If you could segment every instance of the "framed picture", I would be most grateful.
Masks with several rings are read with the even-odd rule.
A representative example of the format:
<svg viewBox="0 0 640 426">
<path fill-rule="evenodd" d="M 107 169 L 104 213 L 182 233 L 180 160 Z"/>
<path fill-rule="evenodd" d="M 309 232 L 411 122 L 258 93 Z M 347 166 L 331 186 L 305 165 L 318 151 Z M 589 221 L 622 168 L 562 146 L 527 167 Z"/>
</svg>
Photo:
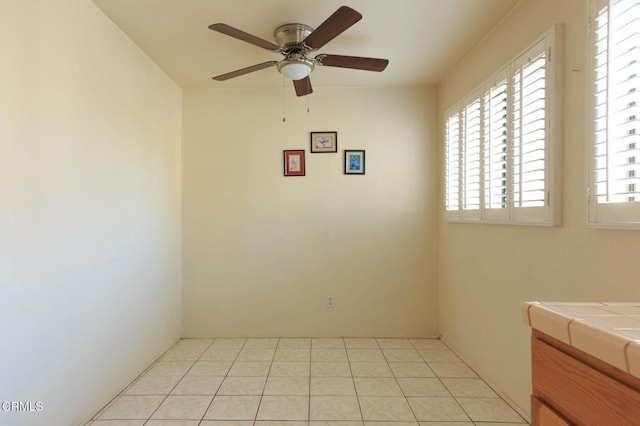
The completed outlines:
<svg viewBox="0 0 640 426">
<path fill-rule="evenodd" d="M 305 176 L 305 150 L 284 150 L 284 176 Z"/>
<path fill-rule="evenodd" d="M 365 175 L 365 150 L 344 150 L 344 174 L 356 174 Z"/>
<path fill-rule="evenodd" d="M 311 147 L 311 153 L 337 153 L 337 132 L 311 132 L 311 139 L 310 143 Z"/>
</svg>

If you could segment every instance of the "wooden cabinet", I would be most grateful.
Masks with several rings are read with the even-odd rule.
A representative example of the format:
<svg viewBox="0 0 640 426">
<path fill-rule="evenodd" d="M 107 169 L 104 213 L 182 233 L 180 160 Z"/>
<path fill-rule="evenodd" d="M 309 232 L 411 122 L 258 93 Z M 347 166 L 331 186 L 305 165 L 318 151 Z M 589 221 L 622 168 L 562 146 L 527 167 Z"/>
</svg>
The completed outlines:
<svg viewBox="0 0 640 426">
<path fill-rule="evenodd" d="M 640 379 L 614 367 L 588 354 L 534 329 L 532 335 L 532 378 L 533 390 L 531 407 L 532 425 L 549 426 L 574 425 L 619 426 L 627 425 L 640 426 Z"/>
<path fill-rule="evenodd" d="M 532 423 L 541 426 L 567 426 L 572 425 L 568 421 L 550 407 L 543 402 L 532 396 Z"/>
</svg>

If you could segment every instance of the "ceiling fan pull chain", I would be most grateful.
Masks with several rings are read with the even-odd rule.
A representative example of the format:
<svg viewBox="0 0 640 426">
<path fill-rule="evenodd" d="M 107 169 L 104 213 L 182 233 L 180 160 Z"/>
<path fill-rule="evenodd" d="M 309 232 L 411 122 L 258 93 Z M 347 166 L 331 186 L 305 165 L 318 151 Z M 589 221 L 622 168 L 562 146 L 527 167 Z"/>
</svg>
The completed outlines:
<svg viewBox="0 0 640 426">
<path fill-rule="evenodd" d="M 282 122 L 285 123 L 286 121 L 286 117 L 285 98 L 285 78 L 283 74 L 282 95 Z"/>
</svg>

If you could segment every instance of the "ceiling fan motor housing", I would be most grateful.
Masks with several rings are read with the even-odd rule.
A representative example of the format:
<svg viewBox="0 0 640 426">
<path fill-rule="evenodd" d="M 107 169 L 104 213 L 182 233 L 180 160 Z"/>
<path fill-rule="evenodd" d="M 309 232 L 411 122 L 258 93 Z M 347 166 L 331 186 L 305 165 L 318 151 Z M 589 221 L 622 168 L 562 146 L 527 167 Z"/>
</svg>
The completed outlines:
<svg viewBox="0 0 640 426">
<path fill-rule="evenodd" d="M 286 24 L 279 27 L 274 31 L 274 36 L 278 45 L 282 48 L 298 45 L 302 48 L 302 43 L 308 35 L 312 33 L 314 29 L 308 25 L 296 23 L 289 23 L 291 24 Z"/>
</svg>

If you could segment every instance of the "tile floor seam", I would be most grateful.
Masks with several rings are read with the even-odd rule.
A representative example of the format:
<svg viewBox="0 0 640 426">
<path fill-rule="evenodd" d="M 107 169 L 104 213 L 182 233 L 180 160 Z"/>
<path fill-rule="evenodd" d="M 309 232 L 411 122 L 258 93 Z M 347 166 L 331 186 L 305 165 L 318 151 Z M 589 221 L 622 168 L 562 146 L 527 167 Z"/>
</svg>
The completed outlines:
<svg viewBox="0 0 640 426">
<path fill-rule="evenodd" d="M 311 368 L 311 364 L 313 345 L 313 339 L 310 339 L 309 348 L 309 364 L 308 383 L 309 381 L 308 390 L 308 402 L 307 417 L 307 421 L 308 423 L 311 419 L 311 373 L 312 375 Z"/>
<path fill-rule="evenodd" d="M 355 384 L 355 378 L 353 377 L 353 373 L 350 360 L 348 351 L 346 347 L 346 343 L 343 338 L 343 344 L 345 344 L 345 350 L 347 359 L 347 363 L 349 370 L 351 378 L 351 382 L 354 388 L 355 395 L 359 410 L 360 414 L 360 417 L 363 423 L 364 423 L 365 420 L 362 408 L 362 405 L 360 401 L 360 396 L 358 395 L 358 391 Z"/>
<path fill-rule="evenodd" d="M 394 373 L 393 377 L 403 396 L 416 422 L 418 422 L 418 417 L 408 400 L 404 390 L 400 384 L 399 379 Z M 417 350 L 411 341 L 409 340 L 410 344 Z M 387 366 L 389 364 L 388 360 L 387 362 Z M 384 352 L 383 355 L 384 357 Z"/>
<path fill-rule="evenodd" d="M 268 380 L 271 369 L 272 366 L 274 361 L 278 346 L 280 342 L 280 339 L 278 338 L 276 343 L 276 347 L 274 348 L 274 352 L 272 356 L 267 374 L 263 388 L 260 397 L 254 420 L 254 426 L 258 420 L 258 416 L 260 412 L 264 395 L 265 393 Z"/>
<path fill-rule="evenodd" d="M 442 385 L 446 390 L 450 397 L 455 398 L 455 397 L 449 389 L 442 381 L 442 377 L 435 372 L 427 360 L 421 355 L 425 363 L 434 373 L 436 377 L 435 377 L 438 381 L 438 382 L 442 384 Z"/>
<path fill-rule="evenodd" d="M 174 344 L 165 351 L 155 360 L 146 368 L 140 373 L 128 384 L 116 394 L 114 395 L 112 399 L 105 404 L 89 421 L 90 422 L 98 421 L 100 416 L 108 409 L 128 390 L 142 377 L 161 359 L 167 354 L 171 351 L 176 348 L 183 339 L 179 338 Z"/>
<path fill-rule="evenodd" d="M 232 367 L 235 363 L 246 344 L 248 338 L 244 338 L 243 344 L 241 345 L 230 366 L 222 380 L 218 388 L 214 394 L 212 400 L 199 423 L 202 423 L 207 415 L 207 414 L 211 408 L 217 396 L 219 391 L 227 377 Z M 215 341 L 221 339 L 214 339 L 211 345 L 212 346 Z"/>
<path fill-rule="evenodd" d="M 213 343 L 214 339 L 212 341 L 207 347 L 193 363 L 190 368 L 186 370 L 182 377 L 178 381 L 171 389 L 166 395 L 165 397 L 158 406 L 151 414 L 145 422 L 146 423 L 152 420 L 153 415 L 154 415 L 169 397 L 173 391 L 178 385 L 187 375 L 190 370 L 195 366 L 198 361 L 206 351 Z M 177 343 L 171 350 L 175 350 L 179 345 L 185 341 L 185 339 L 180 339 Z M 161 356 L 156 362 L 160 362 L 170 351 Z M 212 399 L 213 402 L 213 396 Z"/>
<path fill-rule="evenodd" d="M 163 396 L 165 397 L 160 401 L 160 403 L 151 413 L 146 420 L 145 423 L 149 421 L 167 399 L 168 399 L 170 392 Z M 117 397 L 118 400 L 124 396 L 126 396 L 124 391 L 119 395 Z M 184 378 L 189 370 L 194 366 L 192 366 L 187 370 L 178 382 Z M 157 362 L 161 362 L 158 360 L 153 364 L 157 364 Z M 175 387 L 177 384 L 173 386 Z M 195 361 L 194 364 L 195 366 Z M 135 380 L 134 383 L 135 385 Z"/>
<path fill-rule="evenodd" d="M 213 395 L 211 400 L 204 411 L 201 418 L 198 423 L 199 425 L 202 424 L 207 413 L 210 409 L 213 404 L 213 402 L 215 399 L 217 393 L 222 384 L 223 379 L 221 381 Z M 199 359 L 202 359 L 202 356 L 212 347 L 214 343 L 214 342 L 219 339 L 212 339 L 212 341 L 205 351 L 200 355 Z M 235 358 L 234 361 L 235 363 Z"/>
</svg>

